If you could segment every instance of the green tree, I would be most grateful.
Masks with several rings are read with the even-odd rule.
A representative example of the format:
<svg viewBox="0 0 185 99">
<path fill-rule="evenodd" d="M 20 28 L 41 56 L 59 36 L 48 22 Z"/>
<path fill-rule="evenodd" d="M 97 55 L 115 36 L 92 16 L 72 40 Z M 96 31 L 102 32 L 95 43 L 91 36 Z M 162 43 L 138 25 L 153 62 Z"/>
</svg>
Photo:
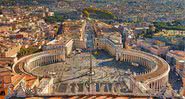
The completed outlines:
<svg viewBox="0 0 185 99">
<path fill-rule="evenodd" d="M 83 10 L 83 15 L 88 18 L 89 18 L 90 15 L 88 11 L 87 10 Z"/>
<path fill-rule="evenodd" d="M 62 22 L 63 21 L 63 17 L 60 15 L 61 14 L 56 12 L 55 11 L 54 16 L 49 16 L 44 18 L 46 22 L 53 23 L 58 22 Z"/>
<path fill-rule="evenodd" d="M 17 55 L 18 58 L 31 54 L 42 51 L 43 50 L 36 47 L 29 47 L 27 48 L 21 48 Z"/>
</svg>

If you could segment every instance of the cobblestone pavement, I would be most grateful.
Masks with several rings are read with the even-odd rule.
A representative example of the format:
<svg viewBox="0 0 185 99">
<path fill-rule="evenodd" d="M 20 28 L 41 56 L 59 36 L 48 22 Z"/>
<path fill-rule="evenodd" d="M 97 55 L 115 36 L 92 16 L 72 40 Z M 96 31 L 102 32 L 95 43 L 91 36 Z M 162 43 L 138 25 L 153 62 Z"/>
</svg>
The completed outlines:
<svg viewBox="0 0 185 99">
<path fill-rule="evenodd" d="M 62 62 L 54 64 L 44 66 L 40 67 L 37 68 L 32 71 L 33 74 L 38 76 L 45 77 L 54 77 L 56 78 L 56 82 L 66 82 L 71 81 L 75 82 L 82 81 L 87 81 L 89 77 L 88 72 L 89 72 L 90 62 L 90 53 L 86 52 L 83 53 L 74 55 L 73 57 L 69 58 L 66 59 L 66 62 Z M 101 81 L 108 81 L 113 82 L 118 80 L 122 75 L 126 71 L 127 71 L 129 68 L 131 72 L 142 72 L 146 70 L 143 66 L 139 66 L 137 67 L 131 66 L 131 64 L 127 62 L 118 62 L 111 56 L 106 52 L 104 51 L 99 51 L 100 54 L 98 55 L 92 55 L 92 60 L 93 70 L 95 73 L 95 74 L 92 79 L 94 80 Z"/>
</svg>

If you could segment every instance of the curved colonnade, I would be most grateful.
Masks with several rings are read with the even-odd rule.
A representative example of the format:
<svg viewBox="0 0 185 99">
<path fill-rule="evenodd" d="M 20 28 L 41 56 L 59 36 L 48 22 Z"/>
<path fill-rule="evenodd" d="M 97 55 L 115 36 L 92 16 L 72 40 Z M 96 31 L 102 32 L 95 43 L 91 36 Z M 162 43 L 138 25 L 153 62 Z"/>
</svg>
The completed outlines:
<svg viewBox="0 0 185 99">
<path fill-rule="evenodd" d="M 13 66 L 13 72 L 18 73 L 32 74 L 31 73 L 31 71 L 39 66 L 42 66 L 50 64 L 59 62 L 64 61 L 65 61 L 65 55 L 64 51 L 60 50 L 48 50 L 50 51 L 45 51 L 41 52 L 26 56 L 20 59 L 16 62 L 15 63 Z"/>
<path fill-rule="evenodd" d="M 168 81 L 168 75 L 170 68 L 166 61 L 159 57 L 151 54 L 140 51 L 132 50 L 128 50 L 120 48 L 115 48 L 116 52 L 116 60 L 120 61 L 124 61 L 133 62 L 146 66 L 147 69 L 148 67 L 148 71 L 143 73 L 139 73 L 135 75 L 136 82 L 137 81 L 149 86 L 150 88 L 155 90 L 156 91 L 160 91 L 160 89 L 166 85 Z M 42 66 L 58 62 L 63 61 L 65 61 L 65 51 L 61 50 L 49 50 L 51 51 L 46 51 L 30 55 L 24 57 L 18 60 L 13 66 L 13 71 L 16 73 L 22 73 L 31 74 L 31 71 L 39 66 Z"/>
<path fill-rule="evenodd" d="M 168 81 L 168 76 L 170 69 L 170 67 L 168 63 L 163 59 L 155 55 L 150 54 L 142 51 L 139 51 L 130 49 L 124 49 L 119 45 L 121 44 L 117 44 L 106 38 L 102 37 L 95 39 L 95 48 L 99 49 L 103 49 L 107 51 L 112 55 L 116 57 L 116 60 L 120 61 L 124 61 L 137 63 L 141 65 L 146 67 L 148 70 L 148 71 L 135 74 L 135 78 L 137 82 L 138 81 L 146 85 L 148 85 L 148 87 L 155 91 L 159 91 L 164 87 L 167 85 Z"/>
<path fill-rule="evenodd" d="M 157 56 L 147 53 L 139 51 L 133 50 L 120 50 L 122 51 L 118 51 L 118 53 L 116 55 L 116 59 L 120 61 L 122 61 L 135 62 L 140 64 L 144 66 L 146 66 L 146 68 L 149 68 L 148 71 L 141 73 L 135 75 L 136 82 L 137 81 L 138 81 L 147 85 L 152 89 L 154 89 L 156 91 L 160 91 L 161 88 L 165 86 L 168 82 L 168 74 L 170 70 L 170 68 L 167 62 L 161 58 Z"/>
</svg>

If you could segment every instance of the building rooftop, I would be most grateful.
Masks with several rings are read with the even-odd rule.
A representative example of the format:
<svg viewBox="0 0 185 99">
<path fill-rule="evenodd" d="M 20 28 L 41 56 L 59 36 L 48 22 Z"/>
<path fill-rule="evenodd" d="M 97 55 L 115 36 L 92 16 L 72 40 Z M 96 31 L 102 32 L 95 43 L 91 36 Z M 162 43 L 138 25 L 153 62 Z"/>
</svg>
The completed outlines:
<svg viewBox="0 0 185 99">
<path fill-rule="evenodd" d="M 0 67 L 0 73 L 5 72 L 9 72 L 10 70 L 9 69 Z"/>
<path fill-rule="evenodd" d="M 63 33 L 61 34 L 69 37 L 70 37 L 74 39 L 83 39 L 81 38 L 85 36 L 84 35 L 83 28 L 85 28 L 85 23 L 87 23 L 83 20 L 79 20 L 75 21 L 65 21 L 63 24 L 63 28 L 62 26 L 63 30 Z"/>
<path fill-rule="evenodd" d="M 9 40 L 0 40 L 0 52 L 3 52 L 12 47 L 16 46 L 17 45 L 13 42 Z"/>
<path fill-rule="evenodd" d="M 7 62 L 1 61 L 0 62 L 0 67 L 5 67 L 3 66 L 7 65 Z"/>
<path fill-rule="evenodd" d="M 175 57 L 179 59 L 180 60 L 185 60 L 185 51 L 172 50 L 168 53 Z"/>
<path fill-rule="evenodd" d="M 25 75 L 26 85 L 27 88 L 30 88 L 34 83 L 37 79 L 36 77 L 28 75 Z"/>
<path fill-rule="evenodd" d="M 53 97 L 47 97 L 47 99 L 129 99 L 132 97 L 130 96 L 121 96 L 107 95 L 108 96 L 104 95 L 95 95 L 97 96 L 93 95 L 85 96 L 81 95 L 83 96 L 67 96 Z M 142 96 L 144 97 L 140 96 L 140 97 L 135 96 L 135 98 L 133 95 L 132 99 L 152 99 L 152 97 L 150 98 L 146 96 Z M 34 98 L 35 99 L 39 98 L 40 99 L 44 99 L 44 97 L 28 97 L 25 99 L 33 99 Z"/>
<path fill-rule="evenodd" d="M 94 26 L 94 27 L 96 31 L 96 35 L 98 36 L 102 36 L 107 38 L 113 42 L 113 43 L 117 44 L 121 44 L 122 38 L 121 32 L 120 34 L 117 30 L 114 29 L 116 28 L 113 28 L 113 25 L 110 25 L 100 21 L 95 21 Z"/>
<path fill-rule="evenodd" d="M 24 79 L 24 75 L 20 75 L 18 74 L 11 77 L 12 84 L 13 86 L 17 86 L 18 82 L 19 84 L 21 80 Z"/>
<path fill-rule="evenodd" d="M 62 34 L 59 35 L 55 38 L 57 39 L 50 43 L 51 44 L 64 44 L 71 40 L 71 39 L 75 39 L 84 40 L 84 34 L 85 36 L 84 31 L 86 23 L 87 22 L 83 20 L 71 21 L 68 20 L 68 21 L 63 22 L 62 27 Z"/>
</svg>

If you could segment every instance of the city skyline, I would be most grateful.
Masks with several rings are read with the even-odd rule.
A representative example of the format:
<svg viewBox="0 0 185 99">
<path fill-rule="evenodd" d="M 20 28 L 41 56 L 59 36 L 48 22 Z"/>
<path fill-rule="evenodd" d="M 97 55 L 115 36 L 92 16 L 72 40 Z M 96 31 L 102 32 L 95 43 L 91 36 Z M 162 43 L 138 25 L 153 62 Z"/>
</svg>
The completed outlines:
<svg viewBox="0 0 185 99">
<path fill-rule="evenodd" d="M 144 99 L 182 98 L 185 98 L 185 17 L 184 13 L 185 9 L 183 0 L 95 0 L 22 0 L 1 0 L 0 5 L 0 99 L 38 99 L 42 98 L 50 99 L 54 98 L 59 99 Z"/>
</svg>

